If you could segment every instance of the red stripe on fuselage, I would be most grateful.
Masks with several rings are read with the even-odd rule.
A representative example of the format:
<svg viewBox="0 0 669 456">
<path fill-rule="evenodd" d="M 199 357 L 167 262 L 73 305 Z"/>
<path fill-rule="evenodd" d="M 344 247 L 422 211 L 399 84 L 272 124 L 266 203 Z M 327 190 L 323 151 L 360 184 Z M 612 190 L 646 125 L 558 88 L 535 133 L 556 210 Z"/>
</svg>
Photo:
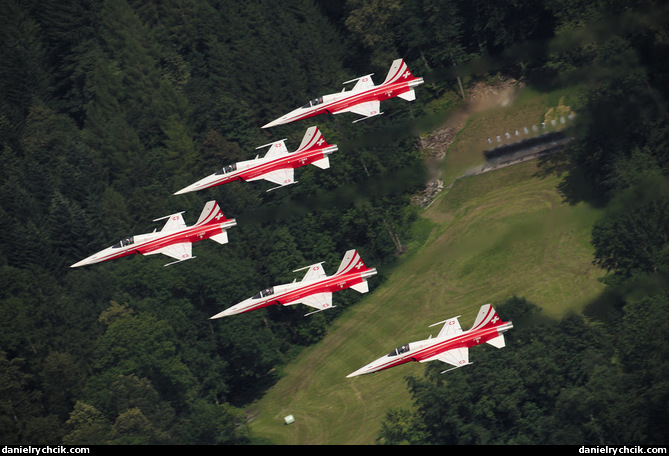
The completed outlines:
<svg viewBox="0 0 669 456">
<path fill-rule="evenodd" d="M 498 332 L 496 327 L 492 327 L 480 330 L 471 330 L 449 339 L 428 346 L 402 357 L 398 354 L 398 358 L 389 360 L 388 363 L 380 365 L 375 371 L 382 370 L 412 361 L 421 361 L 432 357 L 440 353 L 457 348 L 472 347 L 483 343 L 498 336 Z"/>
<path fill-rule="evenodd" d="M 197 225 L 160 237 L 128 246 L 125 250 L 114 253 L 103 259 L 97 259 L 96 262 L 100 262 L 115 259 L 134 254 L 146 254 L 174 244 L 185 242 L 195 242 L 207 239 L 222 232 L 220 225 L 228 219 L 226 219 L 221 222 L 206 224 Z"/>
<path fill-rule="evenodd" d="M 320 149 L 301 152 L 293 152 L 268 162 L 257 165 L 222 176 L 219 180 L 214 181 L 199 189 L 209 188 L 235 181 L 240 179 L 247 180 L 261 176 L 280 169 L 291 168 L 295 169 L 300 167 L 305 166 L 325 157 L 323 153 L 325 147 Z"/>
<path fill-rule="evenodd" d="M 335 292 L 343 290 L 362 282 L 361 273 L 369 269 L 367 268 L 362 271 L 345 274 L 337 274 L 296 289 L 287 291 L 281 294 L 269 296 L 264 300 L 260 300 L 257 304 L 251 306 L 243 312 L 255 310 L 275 304 L 285 305 L 303 298 L 310 295 L 326 292 Z"/>
<path fill-rule="evenodd" d="M 258 177 L 280 169 L 291 168 L 295 169 L 309 164 L 326 156 L 322 153 L 325 148 L 321 149 L 302 152 L 294 152 L 271 161 L 241 171 L 237 176 L 246 180 Z"/>
<path fill-rule="evenodd" d="M 291 122 L 305 119 L 328 112 L 335 113 L 351 106 L 375 100 L 382 101 L 395 97 L 410 90 L 409 81 L 400 81 L 376 86 L 366 91 L 351 95 L 345 98 L 320 105 L 313 110 L 297 115 L 291 119 L 286 120 L 286 122 Z"/>
</svg>

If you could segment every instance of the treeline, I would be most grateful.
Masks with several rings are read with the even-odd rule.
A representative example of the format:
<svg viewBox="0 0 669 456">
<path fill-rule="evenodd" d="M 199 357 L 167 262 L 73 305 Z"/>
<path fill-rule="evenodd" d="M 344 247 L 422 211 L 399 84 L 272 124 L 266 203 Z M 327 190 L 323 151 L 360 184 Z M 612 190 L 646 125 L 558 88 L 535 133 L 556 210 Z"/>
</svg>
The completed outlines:
<svg viewBox="0 0 669 456">
<path fill-rule="evenodd" d="M 540 71 L 568 83 L 578 83 L 583 89 L 576 140 L 559 162 L 553 157 L 541 160 L 545 170 L 567 172 L 560 188 L 569 202 L 587 201 L 604 208 L 604 215 L 592 228 L 593 262 L 606 270 L 606 291 L 580 315 L 570 315 L 557 322 L 541 318 L 537 304 L 516 296 L 496 305 L 503 318 L 514 321 L 514 330 L 507 334 L 508 347 L 502 351 L 488 346 L 480 351 L 481 363 L 452 376 L 439 375 L 439 366 L 429 366 L 424 377 L 407 377 L 407 383 L 415 403 L 415 410 L 393 409 L 387 414 L 377 440 L 385 444 L 477 444 L 666 445 L 669 417 L 669 324 L 669 111 L 669 70 L 667 63 L 669 21 L 666 7 L 652 2 L 543 2 L 554 11 L 555 37 L 550 41 L 553 48 L 569 50 L 549 57 Z"/>
<path fill-rule="evenodd" d="M 178 2 L 119 0 L 0 0 L 0 211 L 4 233 L 0 241 L 0 439 L 4 444 L 255 443 L 241 409 L 277 380 L 282 365 L 325 333 L 331 320 L 360 298 L 351 290 L 336 295 L 336 309 L 303 318 L 304 309 L 276 308 L 211 322 L 207 317 L 267 286 L 293 280 L 293 269 L 322 260 L 331 274 L 346 250 L 357 247 L 366 263 L 381 272 L 370 283 L 372 289 L 384 280 L 383 268 L 405 249 L 415 212 L 407 201 L 423 182 L 421 156 L 412 133 L 430 101 L 450 92 L 461 96 L 471 79 L 495 71 L 567 84 L 585 72 L 592 81 L 582 112 L 592 113 L 570 161 L 599 196 L 620 202 L 593 234 L 599 262 L 612 271 L 612 286 L 621 313 L 604 332 L 614 344 L 613 331 L 631 320 L 637 327 L 652 319 L 656 338 L 642 339 L 660 360 L 664 354 L 654 343 L 667 336 L 643 299 L 651 299 L 658 312 L 667 307 L 664 291 L 640 296 L 632 285 L 666 271 L 666 242 L 644 230 L 662 228 L 664 194 L 647 189 L 650 174 L 662 182 L 666 169 L 666 64 L 659 58 L 666 49 L 666 28 L 657 14 L 629 17 L 622 32 L 601 29 L 602 19 L 649 8 L 663 10 L 652 2 L 591 2 L 516 1 L 497 4 L 480 1 L 261 1 L 186 0 Z M 236 183 L 179 197 L 172 193 L 232 162 L 253 158 L 257 146 L 286 137 L 289 150 L 295 149 L 310 122 L 266 130 L 259 127 L 317 95 L 339 90 L 341 82 L 373 71 L 379 83 L 393 59 L 401 56 L 425 81 L 417 101 L 390 100 L 381 118 L 352 125 L 350 116 L 314 119 L 328 141 L 339 145 L 328 170 L 309 167 L 296 170 L 297 185 L 267 193 L 270 183 Z M 68 266 L 128 235 L 159 228 L 150 220 L 183 210 L 188 224 L 194 223 L 206 201 L 213 199 L 239 224 L 229 231 L 230 244 L 195 243 L 194 260 L 165 268 L 166 258 L 136 256 L 72 271 Z M 614 350 L 607 369 L 654 386 L 666 363 L 637 359 L 632 339 L 624 354 Z M 665 400 L 644 411 L 656 418 L 666 399 L 660 386 L 640 398 Z M 625 191 L 645 194 L 647 205 L 629 204 Z M 635 254 L 623 245 L 629 241 L 621 227 L 633 227 Z M 595 36 L 577 33 L 586 24 L 601 24 Z M 442 440 L 424 432 L 425 442 Z M 633 112 L 621 125 L 620 113 Z M 629 362 L 642 364 L 631 373 Z M 654 436 L 650 423 L 643 435 Z"/>
</svg>

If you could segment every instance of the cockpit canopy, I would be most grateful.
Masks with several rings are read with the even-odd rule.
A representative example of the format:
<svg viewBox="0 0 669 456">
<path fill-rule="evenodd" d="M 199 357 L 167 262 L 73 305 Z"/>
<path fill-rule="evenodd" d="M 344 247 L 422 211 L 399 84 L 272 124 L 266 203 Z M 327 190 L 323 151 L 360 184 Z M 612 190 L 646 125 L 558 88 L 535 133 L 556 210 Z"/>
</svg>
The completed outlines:
<svg viewBox="0 0 669 456">
<path fill-rule="evenodd" d="M 323 97 L 319 97 L 314 99 L 309 101 L 309 102 L 302 106 L 302 108 L 307 108 L 315 106 L 319 104 L 323 103 Z"/>
<path fill-rule="evenodd" d="M 225 166 L 220 170 L 215 174 L 218 175 L 229 173 L 236 170 L 237 168 L 236 164 L 233 164 Z"/>
<path fill-rule="evenodd" d="M 117 243 L 113 245 L 112 244 L 112 248 L 117 248 L 124 247 L 130 245 L 132 245 L 134 242 L 134 237 L 129 237 L 123 239 Z"/>
<path fill-rule="evenodd" d="M 405 344 L 395 349 L 388 354 L 388 356 L 395 356 L 406 352 L 410 350 L 409 344 Z"/>
<path fill-rule="evenodd" d="M 269 296 L 275 293 L 273 287 L 271 287 L 260 291 L 260 292 L 253 296 L 252 299 L 259 299 L 263 297 Z"/>
</svg>

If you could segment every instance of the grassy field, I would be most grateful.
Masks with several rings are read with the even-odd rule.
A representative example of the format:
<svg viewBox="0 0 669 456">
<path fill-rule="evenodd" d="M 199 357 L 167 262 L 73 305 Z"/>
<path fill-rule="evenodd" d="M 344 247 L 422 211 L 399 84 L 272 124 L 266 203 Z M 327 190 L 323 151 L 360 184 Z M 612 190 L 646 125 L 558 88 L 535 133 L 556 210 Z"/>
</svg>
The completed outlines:
<svg viewBox="0 0 669 456">
<path fill-rule="evenodd" d="M 432 227 L 422 246 L 417 244 L 392 271 L 388 281 L 339 318 L 321 343 L 309 348 L 285 369 L 283 378 L 253 408 L 257 414 L 251 424 L 254 433 L 277 444 L 373 444 L 385 414 L 391 407 L 412 407 L 404 378 L 408 375 L 422 375 L 423 365 L 411 363 L 372 375 L 346 379 L 347 374 L 404 343 L 424 338 L 435 330 L 427 325 L 458 315 L 464 330 L 470 327 L 481 304 L 500 301 L 515 294 L 526 298 L 541 306 L 547 315 L 558 317 L 571 310 L 577 311 L 599 294 L 603 287 L 597 280 L 602 273 L 591 264 L 590 229 L 599 212 L 583 204 L 571 205 L 565 204 L 556 188 L 560 180 L 558 176 L 542 177 L 537 176 L 537 162 L 533 161 L 462 180 L 427 209 L 418 225 L 421 230 Z M 293 414 L 294 424 L 284 425 L 284 417 Z M 469 358 L 475 362 L 477 351 L 473 348 Z"/>
</svg>

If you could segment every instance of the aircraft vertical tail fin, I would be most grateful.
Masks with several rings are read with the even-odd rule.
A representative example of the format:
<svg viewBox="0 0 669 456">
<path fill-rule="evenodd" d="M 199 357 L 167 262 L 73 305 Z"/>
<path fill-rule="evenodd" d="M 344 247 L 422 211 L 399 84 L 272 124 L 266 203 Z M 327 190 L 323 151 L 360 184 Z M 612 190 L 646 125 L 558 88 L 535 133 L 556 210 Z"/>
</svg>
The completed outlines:
<svg viewBox="0 0 669 456">
<path fill-rule="evenodd" d="M 391 65 L 391 67 L 383 84 L 387 84 L 399 81 L 411 81 L 417 78 L 412 74 L 404 60 L 400 58 L 395 60 Z"/>
<path fill-rule="evenodd" d="M 313 126 L 307 129 L 300 145 L 296 152 L 301 152 L 310 150 L 327 148 L 333 146 L 326 141 L 321 132 L 317 126 Z"/>
<path fill-rule="evenodd" d="M 502 320 L 494 309 L 491 304 L 484 304 L 480 309 L 473 326 L 472 326 L 471 330 L 487 328 L 501 326 L 508 323 Z"/>
<path fill-rule="evenodd" d="M 204 225 L 214 223 L 223 223 L 229 220 L 224 215 L 217 202 L 215 201 L 210 201 L 206 203 L 196 224 L 197 225 Z"/>
<path fill-rule="evenodd" d="M 345 273 L 354 270 L 361 272 L 365 271 L 369 269 L 364 263 L 361 258 L 357 250 L 353 249 L 346 252 L 338 269 L 336 275 Z"/>
</svg>

